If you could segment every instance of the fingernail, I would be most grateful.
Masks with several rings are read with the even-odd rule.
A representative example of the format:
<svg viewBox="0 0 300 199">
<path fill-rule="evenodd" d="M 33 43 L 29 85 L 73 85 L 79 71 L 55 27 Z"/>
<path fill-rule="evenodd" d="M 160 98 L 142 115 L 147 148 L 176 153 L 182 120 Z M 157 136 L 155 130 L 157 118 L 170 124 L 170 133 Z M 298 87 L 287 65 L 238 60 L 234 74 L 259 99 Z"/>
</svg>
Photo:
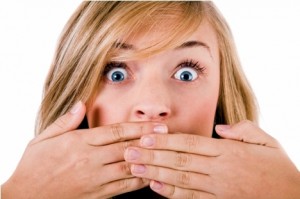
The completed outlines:
<svg viewBox="0 0 300 199">
<path fill-rule="evenodd" d="M 145 147 L 149 147 L 153 145 L 154 143 L 154 139 L 153 138 L 148 136 L 143 136 L 145 137 L 142 137 L 141 141 L 141 145 Z"/>
<path fill-rule="evenodd" d="M 81 101 L 78 102 L 71 108 L 70 113 L 72 114 L 76 114 L 80 109 L 82 105 Z"/>
<path fill-rule="evenodd" d="M 131 170 L 133 174 L 134 173 L 140 174 L 145 173 L 146 169 L 147 168 L 143 165 L 132 165 L 131 169 L 132 168 Z"/>
<path fill-rule="evenodd" d="M 168 132 L 168 129 L 166 125 L 164 124 L 156 124 L 154 127 L 153 131 L 155 132 L 153 133 L 162 133 L 163 134 Z"/>
<path fill-rule="evenodd" d="M 164 185 L 160 182 L 151 180 L 153 181 L 150 182 L 150 187 L 153 189 L 158 190 L 162 188 L 163 186 Z"/>
<path fill-rule="evenodd" d="M 139 158 L 140 156 L 140 155 L 139 151 L 135 150 L 136 149 L 131 149 L 127 148 L 125 154 L 126 161 L 127 160 L 135 160 Z"/>
<path fill-rule="evenodd" d="M 225 131 L 231 128 L 231 126 L 229 125 L 216 125 L 216 130 L 224 132 Z"/>
</svg>

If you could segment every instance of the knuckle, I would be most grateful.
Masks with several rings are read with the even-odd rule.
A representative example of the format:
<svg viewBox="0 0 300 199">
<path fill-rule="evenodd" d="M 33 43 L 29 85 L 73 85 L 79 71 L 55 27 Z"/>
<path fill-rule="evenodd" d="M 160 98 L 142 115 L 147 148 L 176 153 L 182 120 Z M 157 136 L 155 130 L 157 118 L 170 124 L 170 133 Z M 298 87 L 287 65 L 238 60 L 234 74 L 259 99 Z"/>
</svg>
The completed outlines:
<svg viewBox="0 0 300 199">
<path fill-rule="evenodd" d="M 140 180 L 143 185 L 148 184 L 150 184 L 150 180 L 145 178 L 140 178 Z"/>
<path fill-rule="evenodd" d="M 166 194 L 168 198 L 174 198 L 175 196 L 175 186 L 171 185 L 170 186 L 170 187 L 167 192 Z"/>
<path fill-rule="evenodd" d="M 199 198 L 196 196 L 196 192 L 192 190 L 190 190 L 186 196 L 187 199 L 194 199 Z"/>
<path fill-rule="evenodd" d="M 130 186 L 129 179 L 123 179 L 125 180 L 120 180 L 118 184 L 119 190 L 123 192 L 129 189 Z"/>
<path fill-rule="evenodd" d="M 198 145 L 198 140 L 196 136 L 194 135 L 186 135 L 185 138 L 185 142 L 188 148 L 187 147 L 188 151 L 188 152 L 192 152 L 195 151 L 195 150 Z"/>
<path fill-rule="evenodd" d="M 133 144 L 136 143 L 132 140 L 129 140 L 129 141 L 122 142 L 121 148 L 121 152 L 124 153 L 127 148 L 135 145 Z"/>
<path fill-rule="evenodd" d="M 155 161 L 155 152 L 152 150 L 148 150 L 148 159 L 149 157 L 148 161 L 152 163 L 153 162 Z"/>
<path fill-rule="evenodd" d="M 131 175 L 130 164 L 125 162 L 125 163 L 120 164 L 120 168 L 119 168 L 122 174 L 123 173 L 127 175 Z"/>
<path fill-rule="evenodd" d="M 149 179 L 141 178 L 130 178 L 130 183 L 128 183 L 129 187 L 128 185 L 128 189 L 139 189 L 143 187 L 145 187 L 145 185 L 149 185 L 150 180 Z"/>
<path fill-rule="evenodd" d="M 124 140 L 125 136 L 125 134 L 123 126 L 119 124 L 113 124 L 115 125 L 111 125 L 110 128 L 110 132 L 112 133 L 113 137 L 113 141 L 117 142 L 120 141 Z"/>
<path fill-rule="evenodd" d="M 148 184 L 149 184 L 149 180 L 140 178 L 129 178 L 125 179 L 118 181 L 117 189 L 121 192 L 125 192 L 124 193 L 134 189 L 138 189 L 143 187 Z"/>
<path fill-rule="evenodd" d="M 191 160 L 191 156 L 190 155 L 185 153 L 177 152 L 176 154 L 175 167 L 186 167 L 190 164 Z"/>
<path fill-rule="evenodd" d="M 187 186 L 190 184 L 190 173 L 185 171 L 181 171 L 183 172 L 179 172 L 177 178 L 177 180 L 178 184 L 186 187 Z"/>
</svg>

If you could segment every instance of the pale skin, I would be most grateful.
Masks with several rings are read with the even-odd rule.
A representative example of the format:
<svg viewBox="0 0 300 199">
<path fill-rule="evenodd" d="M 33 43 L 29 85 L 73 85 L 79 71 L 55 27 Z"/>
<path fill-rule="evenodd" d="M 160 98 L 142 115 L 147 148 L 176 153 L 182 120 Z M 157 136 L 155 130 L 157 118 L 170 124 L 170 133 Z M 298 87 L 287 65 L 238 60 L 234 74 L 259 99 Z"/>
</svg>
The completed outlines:
<svg viewBox="0 0 300 199">
<path fill-rule="evenodd" d="M 299 172 L 276 141 L 251 122 L 246 121 L 230 126 L 217 126 L 216 131 L 223 139 L 215 139 L 211 138 L 219 87 L 219 62 L 217 41 L 213 29 L 205 21 L 192 36 L 186 40 L 185 44 L 175 49 L 161 53 L 143 60 L 134 60 L 126 63 L 127 68 L 117 68 L 118 74 L 126 74 L 124 81 L 112 81 L 114 68 L 109 70 L 102 90 L 92 106 L 87 108 L 80 102 L 67 114 L 59 118 L 40 135 L 30 142 L 14 174 L 2 187 L 2 199 L 19 198 L 48 198 L 107 198 L 138 189 L 149 185 L 156 192 L 168 198 L 223 198 L 270 198 L 274 199 L 285 198 L 299 198 Z M 126 41 L 134 48 L 130 50 L 138 50 L 158 35 L 153 34 Z M 200 71 L 190 67 L 178 66 L 187 60 L 193 60 L 206 69 Z M 76 130 L 86 113 L 90 129 Z M 122 100 L 117 95 L 123 93 Z M 192 81 L 185 81 L 190 77 Z M 184 73 L 188 76 L 180 76 Z"/>
<path fill-rule="evenodd" d="M 79 102 L 72 110 L 65 115 L 59 118 L 40 135 L 29 143 L 21 160 L 17 168 L 9 180 L 2 185 L 2 199 L 53 199 L 62 198 L 64 199 L 107 198 L 144 187 L 149 185 L 149 180 L 134 177 L 130 172 L 129 164 L 124 161 L 124 150 L 129 146 L 138 146 L 138 140 L 143 134 L 158 133 L 164 133 L 167 128 L 162 128 L 161 124 L 148 122 L 140 123 L 126 123 L 100 127 L 91 129 L 81 130 L 76 129 L 81 122 L 86 112 L 86 108 L 84 104 Z"/>
<path fill-rule="evenodd" d="M 220 198 L 224 199 L 239 198 L 251 199 L 254 198 L 263 199 L 267 198 L 272 199 L 279 198 L 291 199 L 299 197 L 299 173 L 280 146 L 275 140 L 249 121 L 244 121 L 232 126 L 217 126 L 216 131 L 227 140 L 218 140 L 194 135 L 180 134 L 154 135 L 143 136 L 140 141 L 140 147 L 129 147 L 125 152 L 125 159 L 129 162 L 133 163 L 131 167 L 131 172 L 136 176 L 151 179 L 150 186 L 156 192 L 168 198 L 207 198 L 211 199 Z"/>
<path fill-rule="evenodd" d="M 211 113 L 215 111 L 218 96 L 219 74 L 219 62 L 217 38 L 213 29 L 205 20 L 193 35 L 184 42 L 198 41 L 201 45 L 190 45 L 161 53 L 143 60 L 125 62 L 121 67 L 117 66 L 111 69 L 107 76 L 106 83 L 88 114 L 89 126 L 95 126 L 130 121 L 156 121 L 165 123 L 168 127 L 168 134 L 143 136 L 140 140 L 139 147 L 128 147 L 125 151 L 124 157 L 127 162 L 131 163 L 131 173 L 135 176 L 151 180 L 150 187 L 158 193 L 168 198 L 241 198 L 293 198 L 300 194 L 295 185 L 299 185 L 299 173 L 277 142 L 248 120 L 232 126 L 220 126 L 216 128 L 217 133 L 228 140 L 221 140 L 206 138 L 211 136 L 214 117 Z M 181 71 L 175 67 L 183 60 L 194 60 L 206 69 L 197 75 L 194 81 L 184 81 L 178 78 L 178 73 L 188 71 L 188 67 Z M 156 30 L 146 36 L 129 40 L 124 51 L 142 48 L 160 35 Z M 123 75 L 123 79 L 113 79 L 113 72 Z"/>
</svg>

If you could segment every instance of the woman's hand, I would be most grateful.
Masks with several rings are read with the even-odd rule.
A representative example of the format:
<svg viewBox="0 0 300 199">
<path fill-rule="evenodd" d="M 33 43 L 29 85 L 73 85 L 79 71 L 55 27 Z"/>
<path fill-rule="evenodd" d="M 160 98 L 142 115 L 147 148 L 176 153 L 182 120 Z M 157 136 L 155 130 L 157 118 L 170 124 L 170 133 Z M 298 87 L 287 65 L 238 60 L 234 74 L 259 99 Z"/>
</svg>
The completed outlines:
<svg viewBox="0 0 300 199">
<path fill-rule="evenodd" d="M 293 199 L 300 198 L 300 173 L 287 156 L 276 140 L 268 135 L 252 123 L 248 121 L 245 121 L 232 126 L 223 125 L 216 128 L 217 133 L 225 139 L 215 139 L 195 135 L 185 134 L 146 135 L 141 138 L 140 147 L 131 147 L 127 148 L 124 155 L 127 162 L 132 163 L 131 168 L 132 174 L 138 177 L 151 179 L 150 187 L 156 192 L 168 198 L 174 198 L 229 199 L 235 198 L 252 199 Z"/>
<path fill-rule="evenodd" d="M 76 130 L 84 117 L 86 109 L 83 103 L 79 102 L 71 111 L 59 118 L 40 135 L 34 139 L 29 143 L 21 160 L 17 168 L 12 176 L 2 187 L 2 195 L 4 199 L 21 199 L 25 198 L 36 199 L 54 199 L 61 198 L 65 199 L 94 198 L 106 198 L 126 192 L 139 189 L 149 184 L 149 181 L 142 178 L 138 178 L 131 175 L 129 163 L 124 161 L 124 150 L 129 146 L 138 146 L 138 139 L 143 135 L 155 132 L 161 132 L 160 124 L 150 123 L 133 123 L 119 124 L 89 129 Z"/>
</svg>

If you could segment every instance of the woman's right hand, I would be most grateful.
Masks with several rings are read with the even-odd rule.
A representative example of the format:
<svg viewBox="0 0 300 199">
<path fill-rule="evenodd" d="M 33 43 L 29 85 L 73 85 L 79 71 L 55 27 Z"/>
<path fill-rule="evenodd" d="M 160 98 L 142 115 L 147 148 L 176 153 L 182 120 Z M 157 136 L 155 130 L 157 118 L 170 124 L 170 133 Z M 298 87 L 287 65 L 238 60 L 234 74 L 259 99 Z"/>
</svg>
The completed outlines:
<svg viewBox="0 0 300 199">
<path fill-rule="evenodd" d="M 167 133 L 161 131 L 168 128 L 156 128 L 161 126 L 161 124 L 147 122 L 139 123 L 126 123 L 104 126 L 91 129 L 76 129 L 84 118 L 86 109 L 83 103 L 79 102 L 67 113 L 59 118 L 39 135 L 29 143 L 15 171 L 8 181 L 2 185 L 2 193 L 3 199 L 10 199 L 14 198 L 23 199 L 43 199 L 62 198 L 66 199 L 95 198 L 107 198 L 127 192 L 139 189 L 148 185 L 148 180 L 132 176 L 130 170 L 130 165 L 124 161 L 124 150 L 129 146 L 138 146 L 138 141 L 141 136 L 145 134 L 156 133 Z"/>
</svg>

